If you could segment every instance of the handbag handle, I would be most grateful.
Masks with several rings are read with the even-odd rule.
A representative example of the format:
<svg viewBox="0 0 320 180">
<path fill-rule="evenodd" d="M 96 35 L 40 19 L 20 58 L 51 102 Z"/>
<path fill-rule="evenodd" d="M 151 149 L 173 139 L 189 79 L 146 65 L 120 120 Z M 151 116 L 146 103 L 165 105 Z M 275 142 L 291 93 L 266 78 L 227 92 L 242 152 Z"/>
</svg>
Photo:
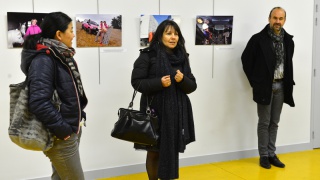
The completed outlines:
<svg viewBox="0 0 320 180">
<path fill-rule="evenodd" d="M 131 102 L 129 104 L 128 109 L 132 110 L 133 108 L 133 102 L 135 97 L 137 93 L 137 91 L 135 88 L 134 90 Z M 139 89 L 139 88 L 141 84 L 141 82 L 140 82 L 137 89 Z"/>
<path fill-rule="evenodd" d="M 150 106 L 153 100 L 154 96 L 153 95 L 149 104 L 148 100 L 148 96 L 146 97 L 147 99 L 147 105 L 146 110 L 146 114 L 149 115 L 151 114 L 151 110 Z"/>
<path fill-rule="evenodd" d="M 133 108 L 133 102 L 136 95 L 138 91 L 137 91 L 139 88 L 141 84 L 141 80 L 138 86 L 136 90 L 135 88 L 134 90 L 131 102 L 129 104 L 128 109 L 132 110 Z M 151 101 L 150 100 L 150 105 L 148 101 L 148 96 L 146 97 L 147 99 L 147 103 L 146 114 L 150 115 L 151 113 L 151 111 L 150 106 L 153 100 L 153 95 Z"/>
</svg>

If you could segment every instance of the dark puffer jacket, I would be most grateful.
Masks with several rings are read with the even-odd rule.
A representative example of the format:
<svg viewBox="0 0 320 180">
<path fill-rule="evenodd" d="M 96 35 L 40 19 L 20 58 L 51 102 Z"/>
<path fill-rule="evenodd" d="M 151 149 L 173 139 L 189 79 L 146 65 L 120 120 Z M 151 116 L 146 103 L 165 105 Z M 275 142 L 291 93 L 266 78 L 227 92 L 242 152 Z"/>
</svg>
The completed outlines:
<svg viewBox="0 0 320 180">
<path fill-rule="evenodd" d="M 28 77 L 29 93 L 29 109 L 38 119 L 42 121 L 45 126 L 57 137 L 60 139 L 64 139 L 68 137 L 73 133 L 78 133 L 80 129 L 80 122 L 82 118 L 85 118 L 85 114 L 83 110 L 87 104 L 87 99 L 84 93 L 83 97 L 81 97 L 78 92 L 74 78 L 70 69 L 58 55 L 52 49 L 39 45 L 37 50 L 23 50 L 21 56 L 21 69 Z M 60 107 L 60 112 L 55 108 L 51 102 L 51 100 L 55 88 L 57 91 L 62 103 Z"/>
</svg>

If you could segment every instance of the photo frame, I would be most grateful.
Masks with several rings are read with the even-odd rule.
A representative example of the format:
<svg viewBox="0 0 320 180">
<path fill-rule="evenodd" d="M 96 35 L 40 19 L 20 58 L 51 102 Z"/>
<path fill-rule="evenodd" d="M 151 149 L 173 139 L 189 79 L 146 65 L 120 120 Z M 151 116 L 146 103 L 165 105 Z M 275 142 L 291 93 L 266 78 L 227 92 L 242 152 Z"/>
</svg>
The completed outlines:
<svg viewBox="0 0 320 180">
<path fill-rule="evenodd" d="M 47 14 L 48 13 L 38 13 L 18 12 L 7 12 L 7 21 L 8 25 L 7 34 L 7 40 L 8 48 L 21 48 L 23 45 L 25 38 L 29 35 L 37 34 L 41 32 L 41 30 L 40 25 L 43 19 Z"/>
<path fill-rule="evenodd" d="M 177 15 L 141 15 L 140 18 L 140 46 L 143 47 L 147 47 L 151 41 L 154 34 L 158 26 L 162 21 L 167 20 L 172 20 L 176 22 L 179 25 L 181 21 L 181 17 Z"/>
<path fill-rule="evenodd" d="M 230 45 L 232 42 L 233 17 L 234 16 L 197 16 L 196 19 L 196 30 L 195 45 Z"/>
<path fill-rule="evenodd" d="M 76 17 L 76 41 L 77 47 L 118 47 L 122 46 L 122 16 L 118 14 L 77 14 Z"/>
</svg>

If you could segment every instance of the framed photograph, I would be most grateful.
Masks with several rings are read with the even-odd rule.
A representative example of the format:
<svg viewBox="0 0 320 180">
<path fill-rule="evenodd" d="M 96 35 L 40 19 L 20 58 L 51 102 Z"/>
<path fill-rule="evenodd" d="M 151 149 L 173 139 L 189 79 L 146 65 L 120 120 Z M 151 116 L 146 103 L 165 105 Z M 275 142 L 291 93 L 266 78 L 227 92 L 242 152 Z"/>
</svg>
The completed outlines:
<svg viewBox="0 0 320 180">
<path fill-rule="evenodd" d="M 195 45 L 230 45 L 232 42 L 233 17 L 234 16 L 197 16 L 196 19 L 196 32 Z"/>
<path fill-rule="evenodd" d="M 24 40 L 28 35 L 31 35 L 41 33 L 40 25 L 43 19 L 47 14 L 48 13 L 37 13 L 17 12 L 7 12 L 8 30 L 7 31 L 8 38 L 7 40 L 8 44 L 8 48 L 18 48 L 23 46 Z"/>
<path fill-rule="evenodd" d="M 178 25 L 180 24 L 181 20 L 180 16 L 172 15 L 141 15 L 140 20 L 140 46 L 142 47 L 149 46 L 150 41 L 151 42 L 153 35 L 155 32 L 158 26 L 162 21 L 167 20 L 171 20 L 175 21 Z"/>
<path fill-rule="evenodd" d="M 76 16 L 76 37 L 77 47 L 122 47 L 122 16 L 118 14 L 80 14 Z"/>
</svg>

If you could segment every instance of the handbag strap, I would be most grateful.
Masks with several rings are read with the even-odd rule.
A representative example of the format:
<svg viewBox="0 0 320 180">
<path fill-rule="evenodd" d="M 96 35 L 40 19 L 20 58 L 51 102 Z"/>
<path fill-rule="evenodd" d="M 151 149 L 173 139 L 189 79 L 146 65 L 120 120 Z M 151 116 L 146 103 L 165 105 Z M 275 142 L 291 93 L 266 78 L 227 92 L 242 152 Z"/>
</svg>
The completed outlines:
<svg viewBox="0 0 320 180">
<path fill-rule="evenodd" d="M 129 104 L 128 109 L 131 109 L 132 111 L 133 107 L 133 102 L 135 97 L 137 93 L 137 91 L 135 88 L 134 90 L 131 102 Z M 137 89 L 139 89 L 139 88 L 141 84 L 141 82 L 140 82 Z"/>
<path fill-rule="evenodd" d="M 138 86 L 136 90 L 135 88 L 134 90 L 131 102 L 129 104 L 128 109 L 132 110 L 133 108 L 133 102 L 138 91 L 137 91 L 139 88 L 141 84 L 141 80 Z M 147 103 L 146 114 L 151 114 L 151 111 L 150 106 L 153 100 L 153 95 L 149 104 L 148 100 L 148 96 L 146 97 L 147 99 Z"/>
</svg>

